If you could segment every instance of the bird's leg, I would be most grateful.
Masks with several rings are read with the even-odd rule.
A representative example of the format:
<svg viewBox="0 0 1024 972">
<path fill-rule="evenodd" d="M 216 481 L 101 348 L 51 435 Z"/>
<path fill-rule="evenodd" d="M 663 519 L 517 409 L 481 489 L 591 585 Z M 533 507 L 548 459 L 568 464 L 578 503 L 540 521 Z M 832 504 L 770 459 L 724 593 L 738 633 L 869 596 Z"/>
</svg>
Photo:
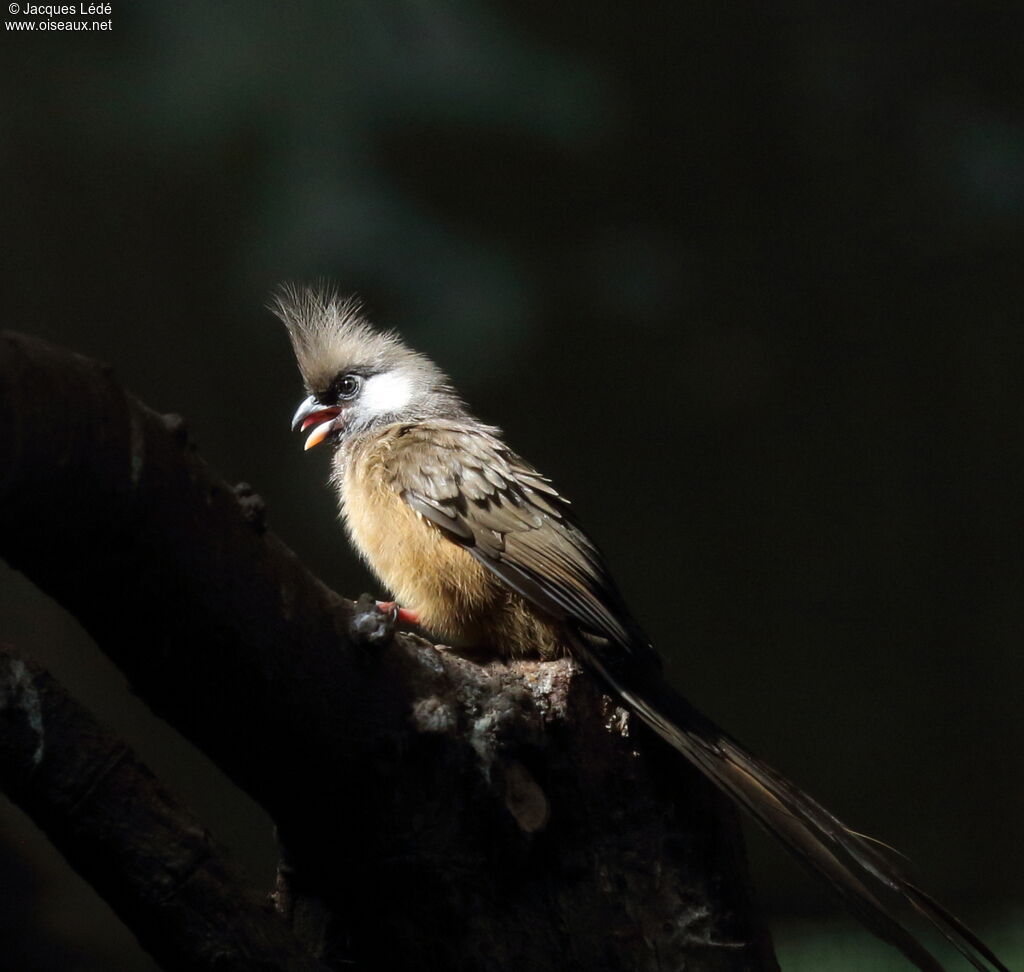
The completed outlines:
<svg viewBox="0 0 1024 972">
<path fill-rule="evenodd" d="M 376 607 L 380 612 L 391 615 L 391 620 L 395 623 L 400 623 L 412 626 L 417 626 L 420 622 L 420 613 L 412 609 L 401 607 L 394 601 L 376 601 Z"/>
</svg>

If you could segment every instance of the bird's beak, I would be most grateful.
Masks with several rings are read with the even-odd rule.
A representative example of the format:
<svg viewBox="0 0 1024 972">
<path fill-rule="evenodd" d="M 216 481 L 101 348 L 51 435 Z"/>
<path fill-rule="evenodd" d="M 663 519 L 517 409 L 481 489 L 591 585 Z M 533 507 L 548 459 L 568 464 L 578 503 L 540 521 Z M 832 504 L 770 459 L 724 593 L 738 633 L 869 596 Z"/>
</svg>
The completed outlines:
<svg viewBox="0 0 1024 972">
<path fill-rule="evenodd" d="M 304 449 L 308 450 L 321 443 L 336 426 L 336 421 L 341 412 L 340 408 L 323 406 L 314 396 L 310 396 L 299 405 L 292 421 L 292 430 L 305 430 L 312 426 L 316 426 L 307 438 Z"/>
</svg>

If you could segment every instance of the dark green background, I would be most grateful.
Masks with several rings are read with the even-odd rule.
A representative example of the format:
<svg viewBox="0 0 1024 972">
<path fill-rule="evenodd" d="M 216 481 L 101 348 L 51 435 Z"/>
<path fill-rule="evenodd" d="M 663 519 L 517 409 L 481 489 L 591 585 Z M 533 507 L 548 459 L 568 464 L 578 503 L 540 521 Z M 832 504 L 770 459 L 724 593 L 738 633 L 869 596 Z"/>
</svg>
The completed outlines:
<svg viewBox="0 0 1024 972">
<path fill-rule="evenodd" d="M 185 414 L 207 460 L 231 479 L 251 481 L 268 500 L 270 525 L 330 584 L 348 595 L 374 587 L 346 549 L 324 481 L 326 454 L 304 455 L 287 422 L 302 393 L 283 331 L 262 307 L 277 282 L 326 275 L 447 368 L 473 405 L 565 490 L 602 546 L 630 601 L 687 695 L 859 828 L 907 851 L 926 886 L 1008 948 L 1024 902 L 1022 659 L 1022 358 L 1024 354 L 1024 11 L 1019 4 L 434 2 L 262 4 L 233 0 L 130 4 L 115 2 L 112 34 L 3 34 L 0 103 L 0 282 L 5 326 L 43 336 L 112 362 L 120 378 L 152 407 Z M 141 706 L 73 623 L 5 567 L 0 592 L 0 636 L 40 659 L 131 741 L 265 882 L 273 862 L 269 821 Z M 147 960 L 16 811 L 0 806 L 0 966 L 23 969 L 150 969 Z M 752 852 L 761 901 L 787 942 L 835 912 L 802 875 L 756 838 Z"/>
</svg>

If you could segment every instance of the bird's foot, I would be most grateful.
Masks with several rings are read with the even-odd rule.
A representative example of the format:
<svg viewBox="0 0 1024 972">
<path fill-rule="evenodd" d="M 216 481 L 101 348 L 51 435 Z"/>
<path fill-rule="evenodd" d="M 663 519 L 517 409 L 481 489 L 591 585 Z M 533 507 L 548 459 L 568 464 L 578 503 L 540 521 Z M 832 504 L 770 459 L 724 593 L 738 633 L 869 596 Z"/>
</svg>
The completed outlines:
<svg viewBox="0 0 1024 972">
<path fill-rule="evenodd" d="M 354 604 L 350 627 L 351 638 L 357 643 L 366 646 L 382 646 L 391 642 L 397 626 L 414 627 L 419 623 L 419 612 L 399 607 L 394 601 L 379 601 L 369 594 L 362 594 Z"/>
<path fill-rule="evenodd" d="M 352 640 L 359 645 L 376 648 L 385 646 L 390 643 L 394 635 L 397 618 L 390 613 L 382 612 L 378 607 L 378 603 L 372 595 L 363 593 L 354 604 L 349 629 Z"/>
<path fill-rule="evenodd" d="M 420 615 L 417 611 L 399 606 L 397 602 L 393 601 L 376 601 L 376 606 L 379 611 L 390 616 L 393 622 L 413 626 L 417 626 L 420 622 Z"/>
</svg>

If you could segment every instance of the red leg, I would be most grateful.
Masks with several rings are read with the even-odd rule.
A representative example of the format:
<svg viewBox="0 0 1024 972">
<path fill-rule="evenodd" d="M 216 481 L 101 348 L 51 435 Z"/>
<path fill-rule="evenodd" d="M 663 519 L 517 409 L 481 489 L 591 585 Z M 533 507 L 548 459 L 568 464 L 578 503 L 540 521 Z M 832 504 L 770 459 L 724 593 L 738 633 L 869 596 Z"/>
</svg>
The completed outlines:
<svg viewBox="0 0 1024 972">
<path fill-rule="evenodd" d="M 411 609 L 400 607 L 395 601 L 376 601 L 376 607 L 383 613 L 389 613 L 393 614 L 394 620 L 414 627 L 420 623 L 420 619 L 419 612 Z"/>
</svg>

